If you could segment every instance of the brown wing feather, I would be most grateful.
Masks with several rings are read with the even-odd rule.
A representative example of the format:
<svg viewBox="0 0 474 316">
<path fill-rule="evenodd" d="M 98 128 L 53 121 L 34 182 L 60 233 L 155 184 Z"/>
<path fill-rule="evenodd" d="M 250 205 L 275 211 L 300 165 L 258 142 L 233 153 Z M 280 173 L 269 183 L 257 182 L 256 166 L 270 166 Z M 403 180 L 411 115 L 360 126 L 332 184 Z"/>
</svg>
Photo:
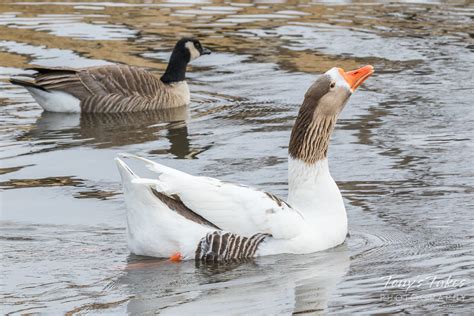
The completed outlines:
<svg viewBox="0 0 474 316">
<path fill-rule="evenodd" d="M 156 76 L 149 72 L 139 68 L 122 65 L 109 65 L 107 66 L 95 67 L 85 69 L 77 74 L 83 83 L 83 84 L 93 91 L 98 91 L 95 93 L 114 94 L 120 94 L 125 96 L 138 95 L 153 97 L 155 97 L 157 92 L 163 84 Z"/>
<path fill-rule="evenodd" d="M 86 98 L 82 100 L 81 104 L 81 108 L 82 112 L 104 112 L 108 113 L 123 112 L 134 112 L 151 110 L 157 107 L 156 100 L 146 97 L 138 95 L 126 96 L 118 94 L 108 94 L 104 95 L 95 95 Z"/>
<path fill-rule="evenodd" d="M 196 213 L 189 208 L 180 200 L 178 196 L 169 196 L 152 188 L 151 189 L 152 193 L 162 202 L 168 206 L 172 210 L 184 217 L 199 224 L 201 224 L 220 230 L 220 228 L 200 215 Z"/>
<path fill-rule="evenodd" d="M 45 89 L 62 91 L 71 94 L 82 101 L 95 96 L 102 96 L 111 94 L 125 96 L 134 96 L 139 95 L 154 98 L 161 85 L 164 85 L 158 78 L 148 71 L 138 68 L 125 65 L 107 65 L 105 66 L 93 67 L 74 70 L 66 68 L 32 68 L 39 72 L 35 77 L 35 83 Z"/>
</svg>

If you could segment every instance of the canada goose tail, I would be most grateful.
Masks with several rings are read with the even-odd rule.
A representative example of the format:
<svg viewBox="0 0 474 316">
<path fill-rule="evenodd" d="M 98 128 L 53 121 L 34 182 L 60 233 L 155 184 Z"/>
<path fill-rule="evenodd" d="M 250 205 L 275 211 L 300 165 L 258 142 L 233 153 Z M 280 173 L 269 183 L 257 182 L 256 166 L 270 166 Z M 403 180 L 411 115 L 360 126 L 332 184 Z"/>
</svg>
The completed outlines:
<svg viewBox="0 0 474 316">
<path fill-rule="evenodd" d="M 44 87 L 40 84 L 34 81 L 25 80 L 13 78 L 10 78 L 9 82 L 15 85 L 21 86 L 28 90 L 37 103 L 46 111 L 55 112 L 77 113 L 81 112 L 80 100 L 68 93 L 56 90 L 49 90 Z"/>
<path fill-rule="evenodd" d="M 11 84 L 22 86 L 28 89 L 34 89 L 43 91 L 48 92 L 47 90 L 39 85 L 38 85 L 32 81 L 27 80 L 23 80 L 14 78 L 10 78 L 9 80 Z"/>
<path fill-rule="evenodd" d="M 36 76 L 41 75 L 72 75 L 77 74 L 78 70 L 70 68 L 58 68 L 38 67 L 29 67 L 25 69 L 28 70 L 32 70 L 37 72 Z"/>
</svg>

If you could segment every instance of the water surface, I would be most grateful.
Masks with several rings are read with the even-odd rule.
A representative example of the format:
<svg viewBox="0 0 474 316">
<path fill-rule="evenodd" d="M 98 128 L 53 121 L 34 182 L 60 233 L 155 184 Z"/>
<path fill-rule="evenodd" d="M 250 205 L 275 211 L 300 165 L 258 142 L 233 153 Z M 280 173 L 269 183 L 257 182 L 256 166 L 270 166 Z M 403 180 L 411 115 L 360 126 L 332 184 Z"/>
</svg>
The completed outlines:
<svg viewBox="0 0 474 316">
<path fill-rule="evenodd" d="M 472 107 L 474 60 L 473 24 L 474 8 L 467 2 L 426 2 L 391 4 L 355 1 L 331 4 L 314 1 L 168 1 L 74 2 L 36 2 L 16 1 L 0 3 L 0 160 L 1 210 L 0 236 L 2 271 L 0 293 L 2 313 L 154 313 L 173 314 L 196 313 L 268 314 L 375 313 L 470 313 L 473 301 L 473 134 L 474 118 Z M 220 267 L 196 267 L 194 262 L 175 263 L 130 255 L 125 244 L 125 212 L 119 177 L 112 159 L 120 152 L 135 153 L 191 173 L 252 185 L 286 197 L 286 155 L 290 130 L 306 90 L 319 74 L 334 66 L 349 69 L 372 63 L 377 72 L 356 92 L 340 118 L 330 146 L 330 166 L 344 196 L 349 219 L 350 238 L 336 249 L 303 256 L 279 255 Z M 8 77 L 28 73 L 25 69 L 31 65 L 84 67 L 109 63 L 125 63 L 150 69 L 158 74 L 164 70 L 169 52 L 178 37 L 194 35 L 215 52 L 192 63 L 188 75 L 192 96 L 191 107 L 166 112 L 102 115 L 45 114 L 24 89 L 8 84 Z"/>
</svg>

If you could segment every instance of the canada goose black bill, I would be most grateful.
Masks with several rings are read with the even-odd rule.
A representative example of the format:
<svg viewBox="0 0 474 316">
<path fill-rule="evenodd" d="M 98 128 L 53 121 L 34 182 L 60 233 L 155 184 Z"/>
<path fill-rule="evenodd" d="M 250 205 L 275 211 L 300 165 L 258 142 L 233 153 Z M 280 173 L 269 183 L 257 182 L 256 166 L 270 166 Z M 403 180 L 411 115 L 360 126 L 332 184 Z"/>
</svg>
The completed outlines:
<svg viewBox="0 0 474 316">
<path fill-rule="evenodd" d="M 126 65 L 109 65 L 76 69 L 68 68 L 48 68 L 38 67 L 28 68 L 38 72 L 26 80 L 11 78 L 11 83 L 25 87 L 44 110 L 54 112 L 128 112 L 165 109 L 183 106 L 190 103 L 190 93 L 185 78 L 187 64 L 202 55 L 211 54 L 210 50 L 202 46 L 198 39 L 190 38 L 182 38 L 175 45 L 165 72 L 160 78 L 150 72 L 143 69 Z"/>
</svg>

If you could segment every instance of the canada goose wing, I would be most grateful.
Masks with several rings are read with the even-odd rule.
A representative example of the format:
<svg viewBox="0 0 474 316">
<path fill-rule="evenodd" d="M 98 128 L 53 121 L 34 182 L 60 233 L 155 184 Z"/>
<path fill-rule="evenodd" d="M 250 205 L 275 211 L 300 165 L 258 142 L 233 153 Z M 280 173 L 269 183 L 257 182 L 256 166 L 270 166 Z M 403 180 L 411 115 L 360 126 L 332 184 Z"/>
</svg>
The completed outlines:
<svg viewBox="0 0 474 316">
<path fill-rule="evenodd" d="M 62 68 L 28 68 L 39 72 L 35 77 L 35 84 L 47 90 L 55 90 L 64 92 L 72 95 L 82 101 L 93 96 L 100 96 L 112 94 L 126 96 L 140 95 L 146 97 L 154 97 L 156 94 L 164 84 L 155 76 L 146 70 L 125 65 L 108 65 L 102 66 L 78 69 Z"/>
<path fill-rule="evenodd" d="M 154 106 L 156 105 L 153 99 L 145 96 L 137 95 L 126 96 L 119 94 L 108 94 L 104 95 L 94 95 L 86 98 L 82 100 L 81 104 L 81 108 L 82 112 L 87 112 L 91 113 L 96 112 L 110 113 L 119 112 L 133 112 L 151 110 L 156 107 Z"/>
<path fill-rule="evenodd" d="M 272 194 L 249 187 L 228 183 L 212 178 L 195 176 L 176 170 L 137 156 L 123 154 L 122 156 L 141 160 L 146 162 L 149 169 L 159 174 L 158 180 L 151 180 L 150 185 L 163 194 L 178 199 L 192 211 L 222 229 L 245 236 L 249 236 L 259 233 L 267 233 L 278 239 L 289 239 L 299 235 L 304 225 L 304 219 L 300 213 L 285 202 Z"/>
</svg>

